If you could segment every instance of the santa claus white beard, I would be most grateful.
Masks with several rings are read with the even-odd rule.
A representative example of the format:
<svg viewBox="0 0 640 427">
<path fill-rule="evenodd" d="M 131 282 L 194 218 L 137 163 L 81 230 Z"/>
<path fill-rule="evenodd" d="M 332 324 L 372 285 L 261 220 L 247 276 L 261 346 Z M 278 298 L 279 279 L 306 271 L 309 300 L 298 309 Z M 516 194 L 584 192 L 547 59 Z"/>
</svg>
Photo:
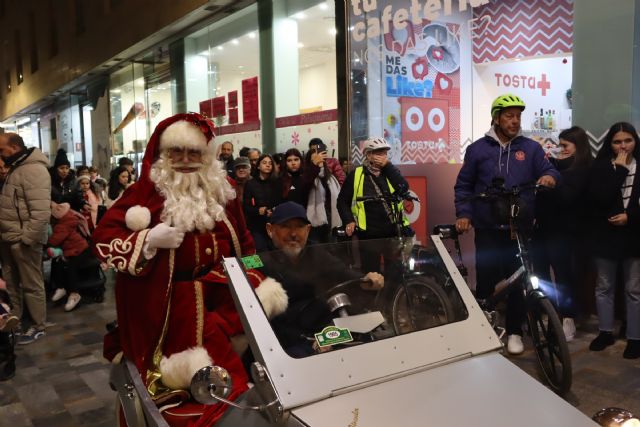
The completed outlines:
<svg viewBox="0 0 640 427">
<path fill-rule="evenodd" d="M 154 182 L 157 189 L 165 199 L 164 208 L 160 218 L 163 222 L 175 227 L 180 231 L 189 232 L 196 230 L 203 232 L 213 229 L 216 221 L 225 219 L 225 207 L 228 201 L 235 198 L 235 191 L 226 179 L 226 172 L 212 156 L 203 155 L 203 164 L 175 164 L 171 165 L 166 156 L 162 155 L 153 165 L 150 172 L 150 179 Z M 173 169 L 180 168 L 198 167 L 197 171 L 189 173 L 182 173 Z"/>
</svg>

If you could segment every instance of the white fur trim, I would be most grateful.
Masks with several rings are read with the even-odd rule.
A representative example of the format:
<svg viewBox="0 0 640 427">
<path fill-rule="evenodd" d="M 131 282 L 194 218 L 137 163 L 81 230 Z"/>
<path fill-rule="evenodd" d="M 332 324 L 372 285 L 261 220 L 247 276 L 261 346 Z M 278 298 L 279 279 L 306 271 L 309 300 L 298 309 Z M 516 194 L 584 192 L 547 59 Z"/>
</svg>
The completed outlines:
<svg viewBox="0 0 640 427">
<path fill-rule="evenodd" d="M 270 319 L 285 312 L 288 306 L 288 296 L 281 284 L 271 277 L 268 277 L 260 283 L 260 285 L 255 290 L 258 297 L 268 318 Z"/>
<path fill-rule="evenodd" d="M 189 390 L 190 385 L 192 378 L 198 370 L 206 366 L 213 366 L 213 361 L 204 347 L 194 347 L 178 353 L 173 354 L 169 357 L 163 357 L 159 367 L 163 384 L 173 390 Z"/>
<path fill-rule="evenodd" d="M 160 138 L 160 149 L 164 150 L 171 147 L 192 148 L 204 151 L 206 150 L 208 146 L 206 137 L 198 127 L 192 123 L 187 121 L 181 120 L 169 125 L 161 135 Z"/>
<path fill-rule="evenodd" d="M 148 208 L 138 205 L 136 205 L 128 209 L 125 215 L 125 222 L 128 228 L 133 231 L 140 231 L 145 229 L 149 226 L 151 218 L 150 210 Z"/>
</svg>

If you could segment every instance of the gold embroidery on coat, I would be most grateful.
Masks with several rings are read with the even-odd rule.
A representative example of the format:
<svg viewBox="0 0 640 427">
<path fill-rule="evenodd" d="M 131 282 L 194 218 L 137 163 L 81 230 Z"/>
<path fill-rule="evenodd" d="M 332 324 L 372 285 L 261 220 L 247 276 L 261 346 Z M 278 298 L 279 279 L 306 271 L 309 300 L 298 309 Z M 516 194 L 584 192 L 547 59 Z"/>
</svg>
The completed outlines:
<svg viewBox="0 0 640 427">
<path fill-rule="evenodd" d="M 203 345 L 203 338 L 204 316 L 204 307 L 203 294 L 202 283 L 196 280 L 194 283 L 195 292 L 196 312 L 196 338 L 198 347 Z"/>
</svg>

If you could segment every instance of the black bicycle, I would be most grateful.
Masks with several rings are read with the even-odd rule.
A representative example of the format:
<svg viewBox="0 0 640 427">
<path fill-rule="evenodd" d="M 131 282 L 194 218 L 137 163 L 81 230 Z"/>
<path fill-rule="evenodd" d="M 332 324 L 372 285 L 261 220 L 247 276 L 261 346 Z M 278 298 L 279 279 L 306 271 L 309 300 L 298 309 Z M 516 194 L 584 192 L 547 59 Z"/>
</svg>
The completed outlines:
<svg viewBox="0 0 640 427">
<path fill-rule="evenodd" d="M 500 185 L 491 187 L 485 192 L 472 196 L 473 199 L 498 200 L 507 201 L 508 216 L 512 234 L 517 241 L 520 266 L 512 275 L 496 284 L 494 294 L 485 299 L 478 299 L 478 303 L 499 336 L 505 332 L 497 326 L 496 305 L 512 292 L 523 292 L 525 299 L 528 329 L 545 380 L 552 390 L 561 395 L 570 390 L 572 379 L 572 371 L 570 354 L 561 323 L 556 310 L 539 285 L 539 280 L 533 273 L 529 250 L 529 242 L 519 225 L 520 195 L 523 191 L 536 191 L 539 185 L 530 185 L 506 189 Z M 439 225 L 434 228 L 434 233 L 444 239 L 450 239 L 454 241 L 461 273 L 467 274 L 463 264 L 458 235 L 455 225 Z"/>
</svg>

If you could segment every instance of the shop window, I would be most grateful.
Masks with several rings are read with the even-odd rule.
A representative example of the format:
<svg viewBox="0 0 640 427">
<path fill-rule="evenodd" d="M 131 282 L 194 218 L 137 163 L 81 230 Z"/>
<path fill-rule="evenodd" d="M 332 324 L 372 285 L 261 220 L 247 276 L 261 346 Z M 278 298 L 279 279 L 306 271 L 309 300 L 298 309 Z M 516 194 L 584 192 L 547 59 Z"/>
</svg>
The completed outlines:
<svg viewBox="0 0 640 427">
<path fill-rule="evenodd" d="M 557 137 L 558 128 L 571 127 L 571 108 L 565 95 L 571 92 L 573 0 L 559 0 L 551 3 L 540 0 L 496 0 L 460 1 L 444 7 L 425 10 L 425 6 L 409 0 L 380 0 L 376 2 L 346 2 L 348 21 L 351 126 L 351 156 L 357 164 L 362 158 L 360 142 L 369 136 L 384 136 L 391 144 L 390 158 L 396 164 L 430 164 L 437 163 L 460 164 L 470 143 L 483 135 L 490 127 L 490 103 L 501 93 L 514 93 L 526 101 L 527 107 L 522 116 L 522 129 L 525 135 L 539 139 L 544 148 Z"/>
<path fill-rule="evenodd" d="M 49 57 L 51 58 L 55 57 L 58 53 L 59 48 L 58 43 L 58 31 L 57 24 L 55 16 L 55 11 L 54 4 L 53 0 L 49 0 L 48 6 L 49 26 Z"/>
<path fill-rule="evenodd" d="M 290 0 L 275 0 L 273 13 L 275 90 L 277 95 L 276 106 L 276 147 L 279 152 L 295 147 L 305 151 L 311 138 L 321 138 L 329 148 L 331 157 L 338 157 L 337 96 L 336 57 L 336 32 L 335 5 L 333 1 L 315 0 L 294 1 Z"/>
<path fill-rule="evenodd" d="M 109 95 L 111 115 L 113 164 L 116 164 L 119 158 L 125 156 L 131 159 L 139 170 L 148 139 L 159 122 L 173 115 L 173 93 L 174 87 L 171 81 L 169 57 L 169 51 L 167 46 L 162 46 L 145 53 L 123 68 L 110 76 L 110 84 Z"/>
<path fill-rule="evenodd" d="M 259 42 L 257 8 L 254 4 L 199 31 L 190 35 L 185 38 L 185 75 L 187 110 L 200 112 L 210 117 L 218 128 L 218 136 L 224 140 L 230 140 L 237 146 L 261 147 L 259 92 L 260 77 L 260 47 Z"/>
<path fill-rule="evenodd" d="M 36 72 L 39 66 L 38 62 L 37 41 L 36 25 L 35 20 L 35 15 L 33 11 L 29 11 L 29 20 L 30 42 L 30 52 L 31 72 L 32 74 Z"/>
<path fill-rule="evenodd" d="M 15 44 L 16 71 L 17 81 L 18 85 L 22 83 L 24 79 L 22 63 L 22 52 L 20 34 L 20 30 L 15 30 L 14 36 Z"/>
</svg>

